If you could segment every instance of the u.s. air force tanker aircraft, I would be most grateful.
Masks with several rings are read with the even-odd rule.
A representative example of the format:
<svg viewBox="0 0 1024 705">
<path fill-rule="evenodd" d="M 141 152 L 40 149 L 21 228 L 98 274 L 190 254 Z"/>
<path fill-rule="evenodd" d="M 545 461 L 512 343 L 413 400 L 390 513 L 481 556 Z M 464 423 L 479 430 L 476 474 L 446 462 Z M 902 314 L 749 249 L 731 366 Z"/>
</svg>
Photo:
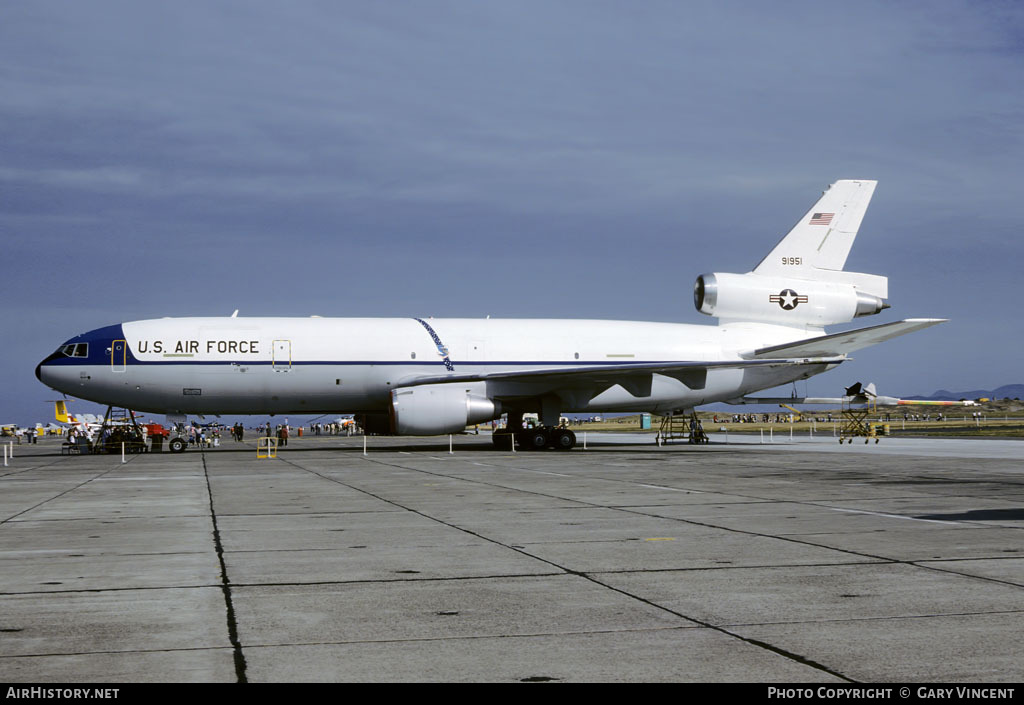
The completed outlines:
<svg viewBox="0 0 1024 705">
<path fill-rule="evenodd" d="M 597 320 L 294 318 L 170 318 L 129 322 L 96 329 L 68 340 L 37 366 L 37 378 L 57 391 L 96 402 L 175 417 L 187 414 L 241 414 L 356 413 L 366 432 L 405 435 L 444 435 L 509 414 L 509 428 L 520 429 L 523 412 L 539 412 L 542 428 L 521 432 L 518 441 L 527 448 L 573 448 L 575 434 L 558 426 L 561 412 L 676 412 L 712 402 L 737 400 L 752 392 L 811 377 L 839 365 L 852 351 L 940 323 L 944 319 L 911 319 L 829 335 L 824 327 L 879 313 L 888 306 L 887 277 L 842 270 L 877 182 L 842 180 L 832 185 L 812 208 L 751 272 L 703 274 L 696 281 L 693 300 L 699 312 L 719 319 L 717 326 Z"/>
</svg>

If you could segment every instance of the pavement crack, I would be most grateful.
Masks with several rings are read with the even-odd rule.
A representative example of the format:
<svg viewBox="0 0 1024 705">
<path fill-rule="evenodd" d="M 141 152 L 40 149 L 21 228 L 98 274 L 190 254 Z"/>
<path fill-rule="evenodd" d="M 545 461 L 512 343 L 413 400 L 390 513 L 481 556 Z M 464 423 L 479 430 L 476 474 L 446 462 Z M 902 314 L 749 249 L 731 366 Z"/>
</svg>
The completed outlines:
<svg viewBox="0 0 1024 705">
<path fill-rule="evenodd" d="M 112 472 L 121 465 L 118 465 L 94 476 L 76 485 L 34 505 L 5 519 L 0 520 L 0 524 L 12 522 L 18 517 L 28 513 L 42 506 L 82 487 Z"/>
<path fill-rule="evenodd" d="M 247 683 L 247 665 L 244 653 L 238 635 L 238 629 L 232 596 L 231 585 L 226 566 L 223 546 L 219 529 L 205 453 L 201 453 L 209 500 L 211 521 L 213 525 L 213 535 L 216 552 L 221 571 L 221 589 L 224 596 L 226 607 L 226 618 L 229 638 L 232 645 L 236 677 L 238 683 Z"/>
<path fill-rule="evenodd" d="M 607 584 L 587 573 L 570 569 L 553 561 L 463 527 L 451 523 L 354 486 L 302 466 L 292 461 L 284 460 L 288 464 L 354 490 L 358 491 L 428 519 L 478 538 L 514 551 L 551 566 L 569 575 L 575 576 L 636 601 L 670 614 L 681 619 L 776 654 L 793 661 L 828 674 L 848 682 L 856 682 L 841 673 L 809 658 L 768 643 L 741 635 L 724 628 L 696 618 L 685 615 L 632 593 Z M 378 459 L 368 459 L 372 462 L 391 467 L 445 477 L 444 473 L 435 473 L 399 464 L 385 462 Z M 581 504 L 596 506 L 586 502 Z"/>
<path fill-rule="evenodd" d="M 823 672 L 848 682 L 857 682 L 838 671 L 804 656 L 763 641 L 741 635 L 726 628 L 695 617 L 686 615 L 647 599 L 603 582 L 588 574 L 580 572 L 575 574 L 604 588 L 623 595 L 654 608 L 664 611 L 705 628 L 779 655 L 783 657 L 809 667 Z"/>
</svg>

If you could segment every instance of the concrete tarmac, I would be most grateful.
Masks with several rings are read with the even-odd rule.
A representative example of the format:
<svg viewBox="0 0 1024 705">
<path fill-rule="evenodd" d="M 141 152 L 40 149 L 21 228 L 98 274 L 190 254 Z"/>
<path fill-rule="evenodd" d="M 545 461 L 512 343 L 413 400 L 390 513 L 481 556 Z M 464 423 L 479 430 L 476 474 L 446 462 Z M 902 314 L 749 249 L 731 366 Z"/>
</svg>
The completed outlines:
<svg viewBox="0 0 1024 705">
<path fill-rule="evenodd" d="M 828 436 L 760 444 L 759 437 L 715 434 L 711 446 L 656 446 L 648 434 L 588 434 L 586 451 L 495 452 L 487 435 L 456 437 L 452 455 L 446 439 L 377 438 L 345 437 L 294 438 L 274 459 L 257 459 L 254 440 L 176 455 L 64 456 L 56 439 L 18 447 L 0 474 L 0 680 L 10 682 L 610 681 L 881 682 L 1015 682 L 1024 674 L 1024 442 L 889 439 L 841 446 Z"/>
</svg>

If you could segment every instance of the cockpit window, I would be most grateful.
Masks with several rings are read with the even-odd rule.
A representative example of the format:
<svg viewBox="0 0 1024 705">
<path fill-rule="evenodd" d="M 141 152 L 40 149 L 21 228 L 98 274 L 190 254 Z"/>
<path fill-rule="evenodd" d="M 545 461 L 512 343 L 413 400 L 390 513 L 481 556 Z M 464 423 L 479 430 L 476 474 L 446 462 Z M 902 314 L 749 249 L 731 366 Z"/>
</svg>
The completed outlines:
<svg viewBox="0 0 1024 705">
<path fill-rule="evenodd" d="M 64 355 L 68 357 L 84 358 L 88 358 L 88 343 L 78 343 L 76 344 L 68 344 L 63 346 L 60 351 Z"/>
</svg>

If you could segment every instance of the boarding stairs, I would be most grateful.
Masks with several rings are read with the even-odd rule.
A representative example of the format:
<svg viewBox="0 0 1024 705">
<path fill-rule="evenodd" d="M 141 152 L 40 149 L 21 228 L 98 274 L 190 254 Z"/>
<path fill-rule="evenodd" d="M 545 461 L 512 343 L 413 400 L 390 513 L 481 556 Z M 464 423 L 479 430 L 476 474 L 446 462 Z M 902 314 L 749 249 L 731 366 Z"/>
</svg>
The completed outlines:
<svg viewBox="0 0 1024 705">
<path fill-rule="evenodd" d="M 671 412 L 663 418 L 655 441 L 660 445 L 675 442 L 685 442 L 693 444 L 708 442 L 708 437 L 704 431 L 702 425 L 695 412 L 691 410 L 689 415 L 684 412 L 677 414 Z"/>
</svg>

